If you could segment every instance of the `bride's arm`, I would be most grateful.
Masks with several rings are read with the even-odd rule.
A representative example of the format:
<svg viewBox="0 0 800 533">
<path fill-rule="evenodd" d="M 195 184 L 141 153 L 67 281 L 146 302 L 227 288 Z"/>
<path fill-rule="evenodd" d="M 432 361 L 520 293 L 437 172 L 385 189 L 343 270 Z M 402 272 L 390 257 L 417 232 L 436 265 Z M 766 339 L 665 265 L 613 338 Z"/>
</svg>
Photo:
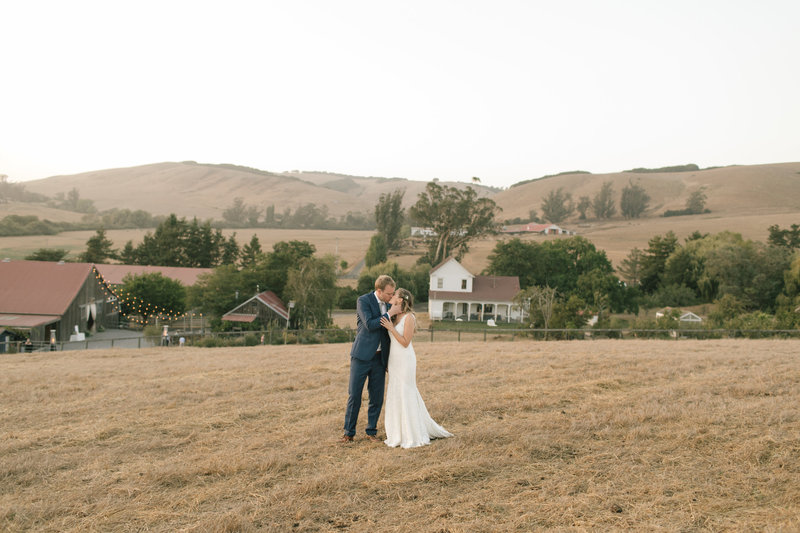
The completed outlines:
<svg viewBox="0 0 800 533">
<path fill-rule="evenodd" d="M 404 329 L 404 333 L 401 337 L 392 323 L 384 318 L 380 321 L 403 347 L 408 347 L 414 334 L 416 322 L 413 314 L 410 314 L 405 323 Z"/>
</svg>

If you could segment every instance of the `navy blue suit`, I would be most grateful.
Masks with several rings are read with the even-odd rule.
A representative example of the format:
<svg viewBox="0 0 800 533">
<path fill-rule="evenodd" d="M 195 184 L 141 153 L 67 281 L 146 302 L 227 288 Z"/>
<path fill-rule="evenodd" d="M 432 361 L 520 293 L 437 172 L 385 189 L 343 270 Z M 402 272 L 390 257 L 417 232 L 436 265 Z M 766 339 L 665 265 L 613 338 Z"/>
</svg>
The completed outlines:
<svg viewBox="0 0 800 533">
<path fill-rule="evenodd" d="M 344 425 L 344 434 L 351 436 L 355 435 L 358 416 L 360 409 L 364 385 L 368 378 L 369 405 L 366 431 L 368 435 L 377 435 L 377 424 L 384 398 L 385 374 L 388 363 L 390 340 L 388 331 L 379 323 L 382 316 L 388 317 L 388 312 L 382 315 L 378 301 L 374 291 L 359 297 L 357 303 L 357 333 L 351 349 L 349 392 Z"/>
</svg>

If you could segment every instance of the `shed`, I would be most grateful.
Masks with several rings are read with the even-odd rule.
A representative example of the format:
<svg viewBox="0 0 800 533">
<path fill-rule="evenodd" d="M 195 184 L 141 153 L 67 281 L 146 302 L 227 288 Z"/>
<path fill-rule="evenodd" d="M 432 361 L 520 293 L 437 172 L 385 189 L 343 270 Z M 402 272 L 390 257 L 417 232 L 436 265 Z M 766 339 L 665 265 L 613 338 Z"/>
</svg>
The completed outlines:
<svg viewBox="0 0 800 533">
<path fill-rule="evenodd" d="M 686 312 L 679 317 L 679 321 L 684 322 L 698 323 L 702 322 L 702 318 L 694 313 L 692 312 Z"/>
<path fill-rule="evenodd" d="M 289 311 L 282 301 L 276 294 L 271 291 L 264 291 L 254 296 L 222 316 L 222 320 L 234 322 L 252 323 L 258 320 L 264 327 L 273 324 L 279 326 L 283 326 L 289 321 Z"/>
</svg>

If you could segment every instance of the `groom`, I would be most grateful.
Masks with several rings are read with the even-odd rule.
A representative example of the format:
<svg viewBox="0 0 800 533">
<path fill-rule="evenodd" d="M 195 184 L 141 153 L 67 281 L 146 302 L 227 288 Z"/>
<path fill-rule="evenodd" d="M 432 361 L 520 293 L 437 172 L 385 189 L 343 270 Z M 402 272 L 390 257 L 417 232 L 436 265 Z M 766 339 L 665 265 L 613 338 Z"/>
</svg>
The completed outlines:
<svg viewBox="0 0 800 533">
<path fill-rule="evenodd" d="M 374 442 L 382 442 L 377 436 L 377 424 L 384 398 L 385 373 L 388 363 L 390 340 L 388 332 L 380 323 L 381 316 L 390 317 L 398 313 L 399 308 L 393 309 L 388 304 L 395 291 L 395 282 L 389 275 L 382 275 L 377 278 L 374 291 L 360 296 L 357 302 L 357 333 L 351 349 L 349 392 L 344 425 L 344 434 L 340 442 L 352 442 L 356 431 L 356 425 L 361 404 L 364 384 L 368 380 L 369 405 L 366 430 L 367 439 Z"/>
</svg>

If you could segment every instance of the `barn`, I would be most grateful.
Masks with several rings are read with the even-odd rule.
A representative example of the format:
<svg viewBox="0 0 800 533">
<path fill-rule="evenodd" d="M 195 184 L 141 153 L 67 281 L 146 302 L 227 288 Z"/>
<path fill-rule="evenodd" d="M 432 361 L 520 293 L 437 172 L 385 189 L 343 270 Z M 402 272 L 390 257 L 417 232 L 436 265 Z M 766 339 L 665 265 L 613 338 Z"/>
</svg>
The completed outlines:
<svg viewBox="0 0 800 533">
<path fill-rule="evenodd" d="M 0 328 L 26 332 L 34 343 L 49 342 L 53 333 L 57 342 L 68 340 L 76 329 L 82 333 L 94 332 L 101 328 L 116 327 L 119 322 L 119 310 L 114 297 L 93 264 L 81 263 L 5 260 L 0 261 Z"/>
</svg>

